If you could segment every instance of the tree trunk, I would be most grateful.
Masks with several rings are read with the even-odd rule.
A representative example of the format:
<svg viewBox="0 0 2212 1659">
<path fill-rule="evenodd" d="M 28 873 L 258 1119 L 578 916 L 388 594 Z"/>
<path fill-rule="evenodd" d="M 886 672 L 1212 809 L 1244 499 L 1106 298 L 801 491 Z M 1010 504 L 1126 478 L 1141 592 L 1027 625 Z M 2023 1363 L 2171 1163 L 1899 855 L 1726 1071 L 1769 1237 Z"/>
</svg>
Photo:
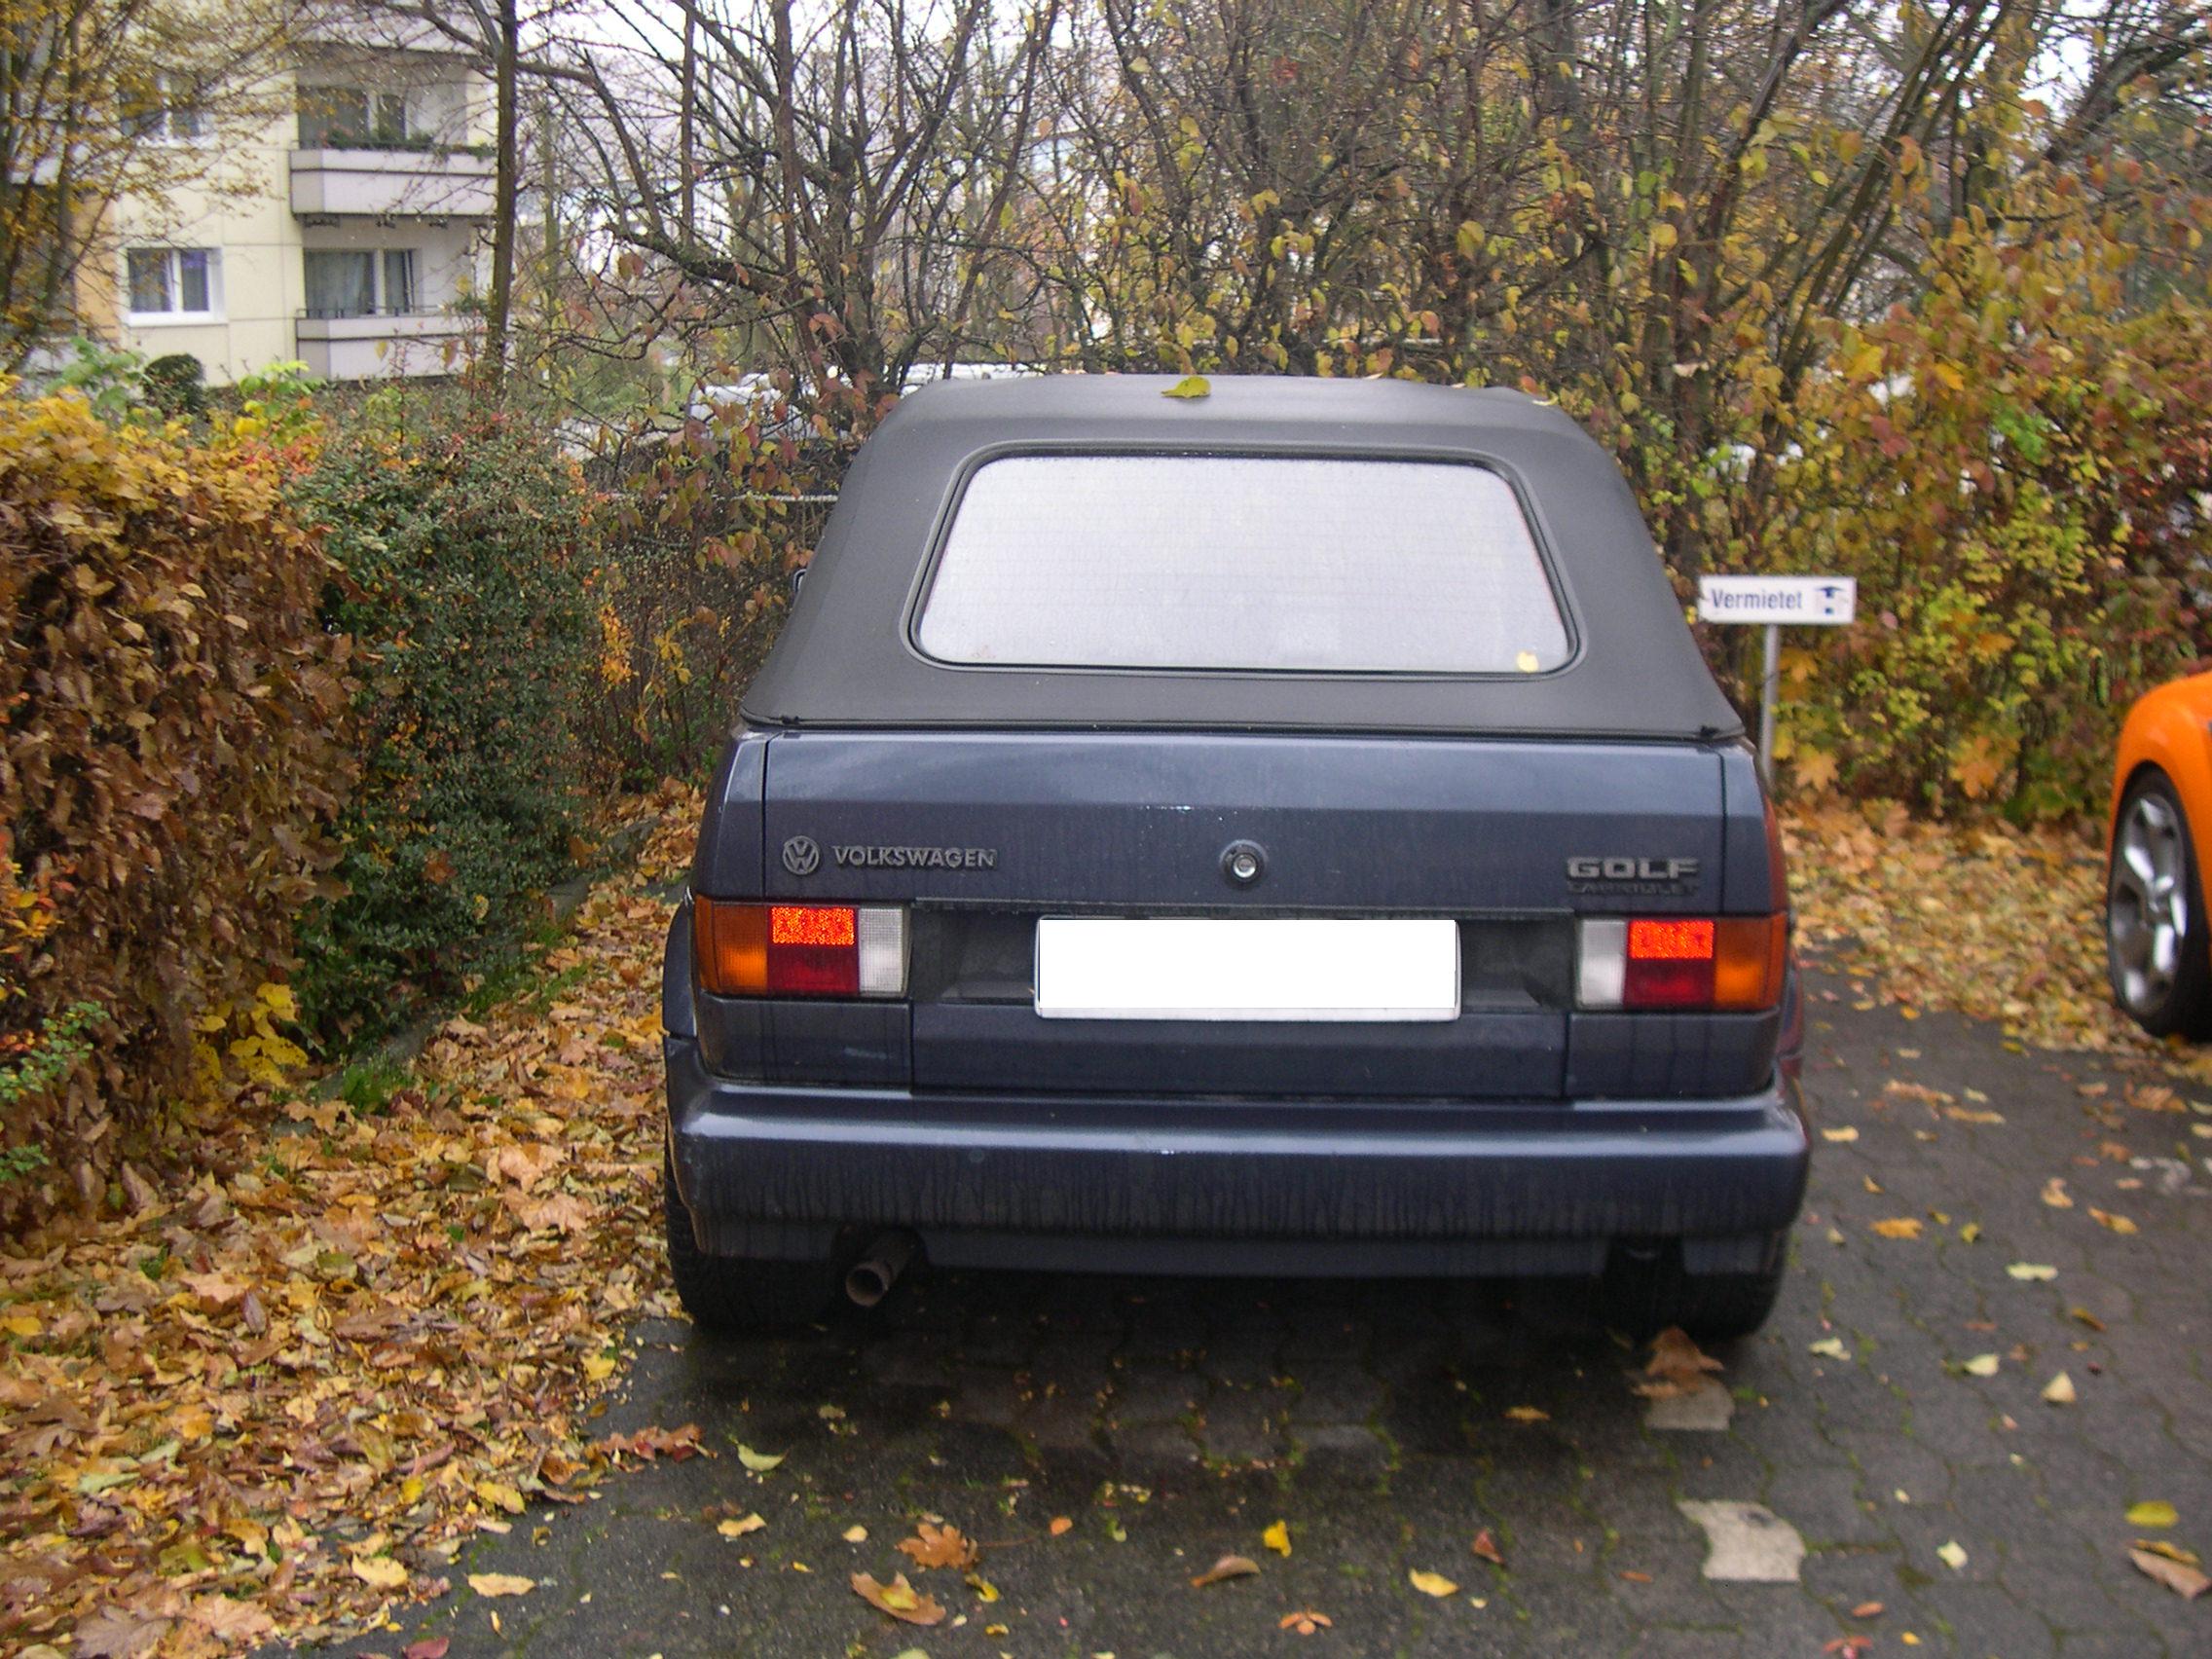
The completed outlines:
<svg viewBox="0 0 2212 1659">
<path fill-rule="evenodd" d="M 500 0 L 496 61 L 496 147 L 495 224 L 484 351 L 480 368 L 483 389 L 491 402 L 503 399 L 508 357 L 519 187 L 517 86 L 520 31 L 518 0 Z"/>
</svg>

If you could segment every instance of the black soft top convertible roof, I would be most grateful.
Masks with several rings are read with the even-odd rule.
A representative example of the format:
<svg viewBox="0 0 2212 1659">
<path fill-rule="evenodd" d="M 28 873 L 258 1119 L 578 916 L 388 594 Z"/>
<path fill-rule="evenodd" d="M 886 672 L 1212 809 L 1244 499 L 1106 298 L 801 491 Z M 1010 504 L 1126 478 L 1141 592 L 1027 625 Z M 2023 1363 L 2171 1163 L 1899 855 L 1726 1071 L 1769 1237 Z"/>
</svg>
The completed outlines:
<svg viewBox="0 0 2212 1659">
<path fill-rule="evenodd" d="M 1562 413 L 1515 391 L 1434 387 L 1400 382 L 1216 376 L 1205 399 L 1165 398 L 1166 376 L 1062 376 L 931 386 L 904 399 L 857 456 L 779 643 L 743 699 L 742 714 L 756 727 L 1151 727 L 1343 730 L 1709 739 L 1737 735 L 1742 725 L 1707 672 L 1629 488 L 1613 461 Z M 1439 675 L 1062 669 L 946 665 L 924 656 L 912 643 L 913 614 L 936 548 L 964 481 L 978 463 L 1003 455 L 1114 451 L 1223 453 L 1470 461 L 1494 467 L 1519 488 L 1560 593 L 1576 647 L 1563 667 L 1533 675 Z"/>
</svg>

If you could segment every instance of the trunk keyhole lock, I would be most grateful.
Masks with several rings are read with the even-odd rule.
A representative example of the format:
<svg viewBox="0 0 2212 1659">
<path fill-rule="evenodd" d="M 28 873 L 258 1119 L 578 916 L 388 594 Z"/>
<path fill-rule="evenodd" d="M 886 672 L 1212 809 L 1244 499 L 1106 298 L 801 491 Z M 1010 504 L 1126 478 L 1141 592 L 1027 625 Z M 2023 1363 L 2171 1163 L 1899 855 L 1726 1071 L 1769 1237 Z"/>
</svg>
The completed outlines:
<svg viewBox="0 0 2212 1659">
<path fill-rule="evenodd" d="M 1257 883 L 1265 872 L 1265 852 L 1259 845 L 1251 841 L 1239 840 L 1230 844 L 1222 853 L 1221 864 L 1224 875 L 1235 886 L 1249 887 Z"/>
</svg>

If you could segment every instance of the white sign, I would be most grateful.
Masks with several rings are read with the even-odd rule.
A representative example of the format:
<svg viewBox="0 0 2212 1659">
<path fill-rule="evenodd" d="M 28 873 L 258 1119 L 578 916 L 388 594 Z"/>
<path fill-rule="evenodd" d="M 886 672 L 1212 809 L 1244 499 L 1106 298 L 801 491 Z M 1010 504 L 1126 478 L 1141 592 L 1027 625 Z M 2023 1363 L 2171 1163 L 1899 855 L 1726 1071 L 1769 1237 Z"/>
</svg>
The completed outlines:
<svg viewBox="0 0 2212 1659">
<path fill-rule="evenodd" d="M 1705 622 L 1778 625 L 1842 625 L 1854 621 L 1856 607 L 1856 578 L 1841 576 L 1705 576 L 1699 577 L 1699 619 Z"/>
</svg>

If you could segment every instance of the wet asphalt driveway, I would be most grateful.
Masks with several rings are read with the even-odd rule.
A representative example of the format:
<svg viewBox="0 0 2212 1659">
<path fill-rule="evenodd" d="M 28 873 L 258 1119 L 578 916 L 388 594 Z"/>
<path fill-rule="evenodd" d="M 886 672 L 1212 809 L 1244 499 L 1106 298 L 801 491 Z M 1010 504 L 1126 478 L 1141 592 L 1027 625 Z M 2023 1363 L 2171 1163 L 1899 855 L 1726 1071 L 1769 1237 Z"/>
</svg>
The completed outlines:
<svg viewBox="0 0 2212 1659">
<path fill-rule="evenodd" d="M 1816 971 L 1807 1091 L 1819 1124 L 1857 1138 L 1823 1142 L 1782 1308 L 1764 1335 L 1725 1352 L 1724 1392 L 1655 1408 L 1632 1390 L 1637 1359 L 1588 1323 L 1573 1300 L 1438 1286 L 910 1274 L 881 1310 L 786 1340 L 710 1341 L 674 1322 L 642 1326 L 627 1385 L 603 1419 L 608 1432 L 697 1425 L 706 1455 L 613 1475 L 588 1506 L 532 1510 L 442 1566 L 456 1593 L 331 1652 L 388 1654 L 444 1636 L 453 1655 L 896 1655 L 1232 1659 L 1262 1654 L 2005 1655 L 2212 1654 L 2212 1597 L 2188 1603 L 2130 1565 L 2138 1538 L 2212 1553 L 2212 1118 L 2087 1060 L 2013 1051 L 1989 1027 L 1856 1007 L 1850 981 Z M 895 1624 L 853 1594 L 849 1575 L 913 1567 L 894 1547 L 927 1517 L 956 1526 L 983 1546 L 973 1579 L 945 1567 L 910 1574 L 947 1612 L 934 1629 Z M 1681 1504 L 1761 1504 L 1751 1541 L 1776 1583 L 1713 1580 L 1730 1561 Z M 1260 1573 L 1198 1590 L 1189 1580 L 1226 1553 L 1252 1557 Z M 489 1601 L 465 1587 L 469 1572 L 525 1575 L 529 1593 Z M 2172 1504 L 2177 1524 L 2153 1529 L 2126 1512 L 2149 1499 Z M 764 1474 L 747 1468 L 738 1447 L 784 1457 Z M 1440 1573 L 1456 1591 L 1426 1595 L 1411 1573 Z M 1488 1528 L 1504 1567 L 1471 1553 Z M 2063 1371 L 2075 1403 L 2042 1398 Z M 1287 1522 L 1287 1557 L 1262 1538 Z"/>
</svg>

